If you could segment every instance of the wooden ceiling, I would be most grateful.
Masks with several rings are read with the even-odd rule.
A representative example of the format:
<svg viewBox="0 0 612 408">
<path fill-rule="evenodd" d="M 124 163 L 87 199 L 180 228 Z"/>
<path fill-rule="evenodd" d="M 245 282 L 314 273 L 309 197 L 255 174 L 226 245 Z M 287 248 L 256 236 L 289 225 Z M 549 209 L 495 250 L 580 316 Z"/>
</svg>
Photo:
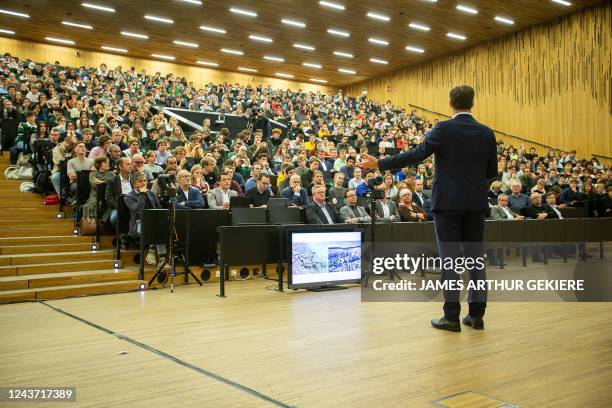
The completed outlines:
<svg viewBox="0 0 612 408">
<path fill-rule="evenodd" d="M 200 4 L 193 0 L 85 0 L 90 3 L 115 8 L 114 13 L 83 7 L 80 0 L 1 0 L 0 9 L 29 14 L 31 18 L 22 18 L 0 13 L 0 29 L 13 30 L 15 35 L 0 34 L 26 40 L 45 42 L 48 36 L 72 40 L 77 48 L 101 51 L 102 45 L 126 49 L 129 56 L 154 59 L 151 54 L 172 55 L 176 63 L 194 65 L 200 60 L 218 63 L 221 70 L 238 71 L 238 67 L 256 69 L 258 75 L 274 76 L 278 73 L 293 75 L 295 80 L 308 81 L 314 78 L 328 81 L 328 85 L 342 86 L 369 78 L 463 48 L 564 15 L 601 2 L 601 0 L 570 0 L 571 7 L 544 0 L 377 0 L 373 1 L 329 0 L 346 8 L 342 10 L 322 6 L 318 0 L 202 0 Z M 239 8 L 257 13 L 257 18 L 230 12 L 229 8 Z M 281 19 L 297 20 L 306 24 L 305 29 L 281 23 Z M 144 40 L 122 36 L 122 31 L 144 34 L 150 38 Z M 170 24 L 145 19 L 146 14 L 170 19 L 174 22 Z M 474 15 L 455 9 L 458 4 L 475 8 L 479 13 Z M 224 34 L 200 30 L 203 24 L 226 30 Z M 91 25 L 93 30 L 64 25 L 62 21 Z M 371 12 L 390 17 L 388 22 L 366 17 Z M 511 26 L 494 20 L 495 15 L 512 19 L 515 23 Z M 420 31 L 409 27 L 409 22 L 428 26 L 430 31 Z M 196 43 L 199 48 L 191 48 L 174 44 L 175 40 Z M 274 41 L 270 43 L 251 40 L 250 35 L 264 36 Z M 328 33 L 328 28 L 350 33 L 348 38 Z M 220 48 L 239 49 L 243 56 L 223 53 Z M 314 52 L 295 48 L 295 42 L 315 47 Z M 467 37 L 464 41 L 447 37 L 448 31 Z M 370 37 L 388 42 L 387 46 L 369 42 Z M 266 56 L 284 58 L 283 63 L 262 59 Z M 321 70 L 303 66 L 304 62 L 322 65 Z M 421 48 L 423 53 L 407 52 L 406 46 Z M 335 55 L 335 51 L 353 54 L 353 59 Z M 371 58 L 387 61 L 387 65 L 372 63 Z M 340 72 L 340 68 L 355 71 L 352 75 Z"/>
</svg>

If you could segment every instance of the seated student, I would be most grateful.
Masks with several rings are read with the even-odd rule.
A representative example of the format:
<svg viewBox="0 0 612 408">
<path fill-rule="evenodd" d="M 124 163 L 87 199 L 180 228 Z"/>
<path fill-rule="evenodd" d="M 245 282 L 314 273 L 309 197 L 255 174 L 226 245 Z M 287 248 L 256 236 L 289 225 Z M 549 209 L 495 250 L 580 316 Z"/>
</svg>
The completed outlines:
<svg viewBox="0 0 612 408">
<path fill-rule="evenodd" d="M 230 189 L 234 191 L 239 195 L 243 195 L 243 191 L 240 185 L 236 179 L 235 180 L 236 173 L 234 173 L 234 167 L 230 165 L 226 162 L 226 163 L 223 168 L 223 172 L 229 174 L 231 178 L 230 183 Z M 220 185 L 220 181 L 217 181 L 213 187 L 216 188 Z"/>
<path fill-rule="evenodd" d="M 25 143 L 30 140 L 31 136 L 36 133 L 37 129 L 35 118 L 35 113 L 30 111 L 26 115 L 26 121 L 19 124 L 15 141 L 16 143 L 16 147 L 19 152 L 24 152 L 29 145 Z"/>
<path fill-rule="evenodd" d="M 98 157 L 108 157 L 109 149 L 111 145 L 111 141 L 109 136 L 104 135 L 99 138 L 99 146 L 94 147 L 89 154 L 89 158 L 94 159 Z"/>
<path fill-rule="evenodd" d="M 295 206 L 302 207 L 310 205 L 308 195 L 306 189 L 301 186 L 301 178 L 298 174 L 293 174 L 289 180 L 289 186 L 282 190 L 281 196 L 287 199 L 289 206 Z"/>
<path fill-rule="evenodd" d="M 67 174 L 70 181 L 70 188 L 71 192 L 76 191 L 76 185 L 77 173 L 84 170 L 94 170 L 94 160 L 86 157 L 86 148 L 84 142 L 78 142 L 73 149 L 74 157 L 68 161 L 67 166 Z"/>
<path fill-rule="evenodd" d="M 511 210 L 508 206 L 508 195 L 502 193 L 498 195 L 497 200 L 498 204 L 491 208 L 491 218 L 494 220 L 511 219 L 520 220 L 524 219 L 524 216 L 518 214 Z"/>
<path fill-rule="evenodd" d="M 218 183 L 218 187 L 214 188 L 208 192 L 207 196 L 209 208 L 214 209 L 229 209 L 230 203 L 230 198 L 239 195 L 236 191 L 230 189 L 231 181 L 231 174 L 226 172 L 221 174 L 220 179 Z"/>
<path fill-rule="evenodd" d="M 130 212 L 129 235 L 140 240 L 141 230 L 141 222 L 143 210 L 148 209 L 160 209 L 161 207 L 156 195 L 147 189 L 147 183 L 145 173 L 134 173 L 130 176 L 133 189 L 124 197 L 124 201 Z M 147 264 L 156 264 L 155 253 L 150 249 L 146 257 Z M 163 245 L 157 245 L 158 256 L 161 257 L 166 254 L 166 247 Z"/>
<path fill-rule="evenodd" d="M 565 204 L 569 206 L 582 206 L 581 199 L 581 195 L 578 189 L 578 180 L 575 178 L 571 178 L 569 182 L 569 186 L 562 191 L 559 197 L 560 204 Z"/>
<path fill-rule="evenodd" d="M 340 216 L 340 221 L 346 223 L 350 224 L 363 223 L 367 223 L 371 221 L 371 218 L 366 211 L 364 207 L 357 205 L 357 197 L 356 193 L 354 189 L 346 189 L 344 200 L 347 203 L 339 210 Z M 341 177 L 343 175 L 340 173 Z"/>
<path fill-rule="evenodd" d="M 189 208 L 194 209 L 198 209 L 205 208 L 205 202 L 199 189 L 191 186 L 191 175 L 189 171 L 185 170 L 180 170 L 177 175 L 178 181 L 176 203 L 177 201 L 176 209 L 185 209 Z"/>
<path fill-rule="evenodd" d="M 107 182 L 107 186 L 105 192 L 105 200 L 107 205 L 111 210 L 109 221 L 113 228 L 116 228 L 118 217 L 118 207 L 121 197 L 129 194 L 132 189 L 130 178 L 132 171 L 132 159 L 125 157 L 121 157 L 118 162 L 118 172 L 116 176 Z"/>
<path fill-rule="evenodd" d="M 249 190 L 244 196 L 251 198 L 251 207 L 258 208 L 256 207 L 266 208 L 269 200 L 272 194 L 270 190 L 270 178 L 268 174 L 260 173 L 257 178 L 257 182 L 256 187 Z"/>
<path fill-rule="evenodd" d="M 332 224 L 341 222 L 339 215 L 333 205 L 326 203 L 325 198 L 325 192 L 326 190 L 324 186 L 315 186 L 313 189 L 313 199 L 314 203 L 306 207 L 306 224 Z"/>
<path fill-rule="evenodd" d="M 339 210 L 345 205 L 345 197 L 347 188 L 343 187 L 344 183 L 344 177 L 345 177 L 343 173 L 338 172 L 334 174 L 333 185 L 328 191 L 328 195 L 332 204 Z"/>
<path fill-rule="evenodd" d="M 140 141 L 136 138 L 133 138 L 129 139 L 129 147 L 123 150 L 121 155 L 129 158 L 133 158 L 133 156 L 137 154 L 141 154 L 141 145 Z"/>
<path fill-rule="evenodd" d="M 59 143 L 53 148 L 52 153 L 53 167 L 52 171 L 51 180 L 53 186 L 58 196 L 61 196 L 61 177 L 60 166 L 61 162 L 72 156 L 72 151 L 73 147 L 76 143 L 76 137 L 70 136 L 65 138 L 63 142 Z"/>
<path fill-rule="evenodd" d="M 401 188 L 398 194 L 398 211 L 402 222 L 422 222 L 427 220 L 427 216 L 422 208 L 417 204 L 413 200 L 413 193 L 407 188 Z"/>
<path fill-rule="evenodd" d="M 290 164 L 283 163 L 281 166 L 281 170 L 279 176 L 277 180 L 278 192 L 278 196 L 281 196 L 285 188 L 289 186 L 289 181 L 292 175 L 296 174 L 296 170 L 294 166 Z"/>
<path fill-rule="evenodd" d="M 544 220 L 548 218 L 549 214 L 547 210 L 542 204 L 542 196 L 538 193 L 532 193 L 530 197 L 531 203 L 525 210 L 525 215 L 527 218 L 539 220 Z M 539 246 L 532 246 L 532 262 L 541 262 L 540 252 L 541 252 L 543 248 Z"/>
<path fill-rule="evenodd" d="M 172 153 L 168 150 L 169 145 L 167 141 L 164 139 L 162 139 L 157 142 L 156 160 L 155 163 L 161 166 L 165 165 L 168 158 L 172 157 Z"/>
<path fill-rule="evenodd" d="M 401 219 L 396 203 L 386 197 L 380 200 L 376 200 L 376 206 L 375 204 L 376 214 L 376 219 L 381 222 L 399 222 Z"/>
</svg>

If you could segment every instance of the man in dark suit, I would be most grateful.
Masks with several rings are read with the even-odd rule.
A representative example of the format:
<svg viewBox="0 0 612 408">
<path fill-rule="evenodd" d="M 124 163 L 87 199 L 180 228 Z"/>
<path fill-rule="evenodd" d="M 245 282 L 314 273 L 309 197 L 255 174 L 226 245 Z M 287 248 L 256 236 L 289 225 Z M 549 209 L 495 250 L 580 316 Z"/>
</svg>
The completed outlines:
<svg viewBox="0 0 612 408">
<path fill-rule="evenodd" d="M 177 176 L 178 180 L 176 203 L 176 209 L 200 209 L 205 208 L 205 202 L 199 189 L 191 186 L 191 174 L 186 170 L 180 170 Z"/>
<path fill-rule="evenodd" d="M 420 207 L 423 207 L 424 203 L 424 202 L 427 198 L 429 198 L 424 195 L 424 182 L 423 178 L 415 180 L 414 186 L 414 190 L 412 193 L 412 201 Z"/>
<path fill-rule="evenodd" d="M 116 228 L 118 219 L 118 212 L 122 196 L 129 194 L 132 190 L 130 178 L 132 170 L 132 160 L 127 157 L 121 157 L 118 162 L 118 174 L 113 178 L 107 182 L 107 186 L 105 192 L 105 199 L 107 206 L 111 209 L 110 218 L 109 220 L 114 229 Z"/>
<path fill-rule="evenodd" d="M 306 208 L 306 224 L 329 224 L 340 223 L 341 220 L 334 206 L 325 202 L 325 186 L 315 185 L 313 188 L 313 199 L 314 203 Z"/>
<path fill-rule="evenodd" d="M 398 169 L 421 162 L 431 155 L 435 153 L 435 177 L 433 181 L 432 204 L 439 255 L 442 259 L 463 257 L 478 258 L 484 255 L 483 239 L 485 215 L 489 212 L 487 197 L 487 180 L 497 175 L 497 159 L 495 135 L 492 130 L 476 121 L 471 114 L 473 104 L 474 90 L 469 86 L 464 85 L 453 88 L 450 92 L 450 105 L 453 111 L 452 119 L 437 123 L 422 143 L 412 150 L 379 161 L 365 153 L 359 166 L 384 170 Z M 434 328 L 459 332 L 461 328 L 459 321 L 460 311 L 459 290 L 445 290 L 444 317 L 430 321 Z M 484 329 L 483 317 L 486 306 L 486 291 L 471 290 L 468 295 L 469 313 L 462 322 L 476 329 Z M 486 279 L 484 268 L 476 268 L 470 270 L 470 281 L 481 281 Z M 453 270 L 443 269 L 441 278 L 442 282 L 459 280 L 460 276 Z"/>
</svg>

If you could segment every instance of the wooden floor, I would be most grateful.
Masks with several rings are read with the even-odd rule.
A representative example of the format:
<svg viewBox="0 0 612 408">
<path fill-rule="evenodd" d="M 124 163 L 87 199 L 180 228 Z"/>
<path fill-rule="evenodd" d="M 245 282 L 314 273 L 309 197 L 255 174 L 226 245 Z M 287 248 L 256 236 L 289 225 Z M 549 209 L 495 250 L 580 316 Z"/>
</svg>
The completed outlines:
<svg viewBox="0 0 612 408">
<path fill-rule="evenodd" d="M 217 285 L 178 287 L 173 294 L 168 289 L 49 301 L 45 303 L 164 353 L 159 354 L 54 310 L 41 302 L 0 305 L 0 386 L 76 386 L 78 402 L 52 404 L 56 407 L 250 407 L 283 406 L 312 407 L 429 407 L 448 396 L 472 390 L 452 406 L 475 407 L 500 406 L 482 395 L 522 407 L 608 407 L 612 405 L 612 305 L 604 303 L 490 303 L 484 333 L 465 328 L 462 333 L 441 332 L 430 328 L 429 319 L 441 316 L 440 303 L 360 303 L 360 288 L 325 293 L 293 292 L 279 293 L 266 289 L 270 281 L 229 282 L 227 299 L 216 298 Z M 190 368 L 169 359 L 167 355 L 189 364 Z M 23 408 L 29 404 L 4 404 Z"/>
</svg>

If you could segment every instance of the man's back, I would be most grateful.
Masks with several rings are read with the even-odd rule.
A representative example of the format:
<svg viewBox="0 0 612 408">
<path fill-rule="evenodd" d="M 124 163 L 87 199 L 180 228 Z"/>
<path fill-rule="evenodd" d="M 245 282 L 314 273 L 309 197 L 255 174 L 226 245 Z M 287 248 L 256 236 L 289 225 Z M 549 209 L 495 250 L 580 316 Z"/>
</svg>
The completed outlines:
<svg viewBox="0 0 612 408">
<path fill-rule="evenodd" d="M 497 175 L 497 157 L 495 136 L 492 130 L 476 121 L 470 114 L 457 114 L 454 118 L 437 124 L 426 138 L 417 148 L 390 158 L 379 161 L 379 166 L 382 170 L 405 167 L 407 157 L 412 164 L 419 163 L 432 154 L 435 154 L 435 176 L 433 180 L 432 203 L 432 211 L 455 210 L 480 210 L 484 212 L 488 211 L 487 190 L 487 180 Z"/>
</svg>

